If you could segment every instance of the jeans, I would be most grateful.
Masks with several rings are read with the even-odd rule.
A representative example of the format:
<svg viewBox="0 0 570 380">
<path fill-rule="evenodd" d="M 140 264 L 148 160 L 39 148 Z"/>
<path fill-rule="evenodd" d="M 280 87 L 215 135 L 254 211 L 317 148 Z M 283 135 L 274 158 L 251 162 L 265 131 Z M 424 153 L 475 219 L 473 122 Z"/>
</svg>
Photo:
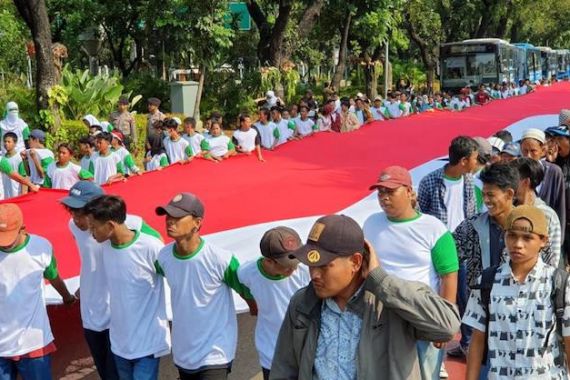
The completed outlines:
<svg viewBox="0 0 570 380">
<path fill-rule="evenodd" d="M 226 380 L 230 372 L 230 368 L 225 368 L 205 369 L 201 371 L 197 372 L 190 373 L 178 367 L 179 372 L 180 380 Z"/>
<path fill-rule="evenodd" d="M 464 315 L 468 301 L 469 297 L 469 292 L 467 284 L 467 273 L 465 264 L 461 263 L 459 267 L 458 275 L 458 279 L 457 302 L 461 318 Z M 460 327 L 461 334 L 460 345 L 463 349 L 467 349 L 470 343 L 472 332 L 472 328 L 462 323 Z"/>
<path fill-rule="evenodd" d="M 100 377 L 105 380 L 118 380 L 119 378 L 116 367 L 115 360 L 110 348 L 109 330 L 105 330 L 100 332 L 87 329 L 84 329 L 84 335 L 91 354 Z"/>
<path fill-rule="evenodd" d="M 440 380 L 440 370 L 444 354 L 444 350 L 435 347 L 432 342 L 426 341 L 417 341 L 417 350 L 422 380 Z"/>
<path fill-rule="evenodd" d="M 5 358 L 0 358 L 0 380 L 16 380 L 18 373 L 23 380 L 52 380 L 51 371 L 51 355 L 46 355 L 38 358 L 26 358 L 16 361 Z"/>
<path fill-rule="evenodd" d="M 145 357 L 134 359 L 126 359 L 116 355 L 113 356 L 116 364 L 118 374 L 120 380 L 157 380 L 159 368 L 160 358 L 156 358 L 151 355 Z"/>
</svg>

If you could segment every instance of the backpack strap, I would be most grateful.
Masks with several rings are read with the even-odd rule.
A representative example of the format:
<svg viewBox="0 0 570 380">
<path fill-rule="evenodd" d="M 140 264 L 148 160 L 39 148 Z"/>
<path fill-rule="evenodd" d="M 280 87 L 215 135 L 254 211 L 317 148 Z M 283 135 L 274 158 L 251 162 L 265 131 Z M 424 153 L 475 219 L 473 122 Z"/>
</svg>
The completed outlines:
<svg viewBox="0 0 570 380">
<path fill-rule="evenodd" d="M 480 284 L 471 286 L 471 289 L 479 289 L 481 298 L 481 304 L 486 314 L 486 318 L 485 341 L 484 351 L 482 359 L 482 364 L 486 365 L 488 353 L 488 340 L 489 332 L 490 312 L 491 292 L 494 282 L 496 273 L 500 265 L 496 265 L 484 269 L 481 276 L 481 280 Z"/>
</svg>

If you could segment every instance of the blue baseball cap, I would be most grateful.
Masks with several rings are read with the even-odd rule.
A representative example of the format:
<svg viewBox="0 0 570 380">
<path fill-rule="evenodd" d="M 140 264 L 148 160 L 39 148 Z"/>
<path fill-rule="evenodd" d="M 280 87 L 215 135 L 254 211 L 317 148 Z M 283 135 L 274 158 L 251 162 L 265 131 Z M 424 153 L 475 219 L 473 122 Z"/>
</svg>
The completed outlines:
<svg viewBox="0 0 570 380">
<path fill-rule="evenodd" d="M 82 208 L 90 201 L 104 194 L 103 189 L 95 183 L 88 181 L 79 181 L 70 188 L 68 196 L 60 200 L 61 203 L 73 209 L 78 209 Z"/>
<path fill-rule="evenodd" d="M 40 141 L 43 143 L 46 139 L 46 133 L 43 131 L 39 129 L 33 129 L 30 134 L 30 138 L 31 137 Z"/>
<path fill-rule="evenodd" d="M 554 127 L 550 127 L 548 128 L 544 131 L 546 135 L 555 136 L 570 137 L 570 132 L 566 126 L 556 126 Z"/>
<path fill-rule="evenodd" d="M 501 153 L 505 153 L 510 155 L 514 157 L 519 157 L 520 155 L 520 147 L 518 143 L 514 142 L 510 142 L 510 143 L 505 144 L 503 149 Z"/>
</svg>

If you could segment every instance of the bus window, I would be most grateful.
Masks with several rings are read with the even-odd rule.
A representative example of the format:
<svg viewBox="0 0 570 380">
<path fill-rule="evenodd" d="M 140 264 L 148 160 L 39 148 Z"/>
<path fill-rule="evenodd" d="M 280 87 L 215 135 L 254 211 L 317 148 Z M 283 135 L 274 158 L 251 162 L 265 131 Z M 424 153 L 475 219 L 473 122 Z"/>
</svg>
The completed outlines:
<svg viewBox="0 0 570 380">
<path fill-rule="evenodd" d="M 465 75 L 465 57 L 449 57 L 444 60 L 443 77 L 447 79 L 462 79 Z"/>
<path fill-rule="evenodd" d="M 497 70 L 495 58 L 495 53 L 485 53 L 481 54 L 471 55 L 467 57 L 467 76 L 495 77 L 497 76 Z"/>
</svg>

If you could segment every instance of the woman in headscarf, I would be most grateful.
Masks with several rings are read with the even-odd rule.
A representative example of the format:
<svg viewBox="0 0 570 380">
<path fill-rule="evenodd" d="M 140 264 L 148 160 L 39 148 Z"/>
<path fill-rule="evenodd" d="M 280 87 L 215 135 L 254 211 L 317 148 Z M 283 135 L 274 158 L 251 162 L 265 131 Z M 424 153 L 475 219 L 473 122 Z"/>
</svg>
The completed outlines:
<svg viewBox="0 0 570 380">
<path fill-rule="evenodd" d="M 26 122 L 19 117 L 19 108 L 16 102 L 11 101 L 6 104 L 6 110 L 4 119 L 0 121 L 0 139 L 6 132 L 11 132 L 15 133 L 18 137 L 16 147 L 16 151 L 20 152 L 26 149 L 26 143 L 29 137 L 30 133 L 29 127 Z M 5 153 L 4 147 L 2 145 L 2 153 Z"/>
</svg>

